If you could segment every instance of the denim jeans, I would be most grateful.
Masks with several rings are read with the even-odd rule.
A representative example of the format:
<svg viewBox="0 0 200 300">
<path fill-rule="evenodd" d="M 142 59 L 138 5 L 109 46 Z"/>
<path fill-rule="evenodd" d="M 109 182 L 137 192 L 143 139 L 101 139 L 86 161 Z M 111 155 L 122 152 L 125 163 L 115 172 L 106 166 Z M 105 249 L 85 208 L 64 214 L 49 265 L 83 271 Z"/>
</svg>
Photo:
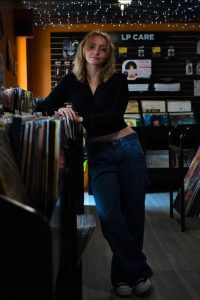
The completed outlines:
<svg viewBox="0 0 200 300">
<path fill-rule="evenodd" d="M 152 269 L 147 265 L 146 257 L 142 250 L 143 246 L 145 207 L 145 192 L 147 184 L 147 172 L 144 153 L 138 140 L 137 133 L 132 133 L 124 137 L 110 142 L 88 142 L 87 148 L 89 161 L 89 171 L 92 191 L 95 199 L 97 212 L 101 223 L 102 232 L 108 243 L 112 251 L 113 255 L 111 267 L 111 281 L 114 286 L 118 282 L 127 282 L 133 285 L 140 277 L 148 277 L 152 275 Z"/>
</svg>

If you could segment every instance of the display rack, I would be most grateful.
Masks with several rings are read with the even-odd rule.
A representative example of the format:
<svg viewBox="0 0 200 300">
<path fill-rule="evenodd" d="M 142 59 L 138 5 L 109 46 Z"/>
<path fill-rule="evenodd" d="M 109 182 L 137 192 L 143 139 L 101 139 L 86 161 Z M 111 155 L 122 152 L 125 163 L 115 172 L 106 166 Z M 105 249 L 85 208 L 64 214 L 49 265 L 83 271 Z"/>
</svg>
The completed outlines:
<svg viewBox="0 0 200 300">
<path fill-rule="evenodd" d="M 66 299 L 73 300 L 82 300 L 82 273 L 81 258 L 86 245 L 95 226 L 95 219 L 90 217 L 87 223 L 87 215 L 84 215 L 83 202 L 84 197 L 83 186 L 83 157 L 82 152 L 83 148 L 82 129 L 80 125 L 68 121 L 68 129 L 61 125 L 67 120 L 59 120 L 60 126 L 60 136 L 64 136 L 62 147 L 64 151 L 57 161 L 54 151 L 58 151 L 58 144 L 47 134 L 48 147 L 42 152 L 41 150 L 44 145 L 41 141 L 41 136 L 38 132 L 37 121 L 40 125 L 49 117 L 44 117 L 21 122 L 21 128 L 17 128 L 11 123 L 5 122 L 1 129 L 1 137 L 0 149 L 2 154 L 6 153 L 1 160 L 1 166 L 4 170 L 1 174 L 1 194 L 0 198 L 1 216 L 1 228 L 2 246 L 0 250 L 0 256 L 1 266 L 0 270 L 1 286 L 0 294 L 2 299 L 31 299 L 62 300 Z M 31 169 L 32 186 L 36 191 L 38 179 L 43 182 L 43 172 L 48 170 L 55 171 L 47 176 L 50 180 L 53 174 L 58 180 L 57 186 L 52 189 L 52 181 L 48 181 L 47 190 L 58 196 L 53 202 L 47 197 L 47 202 L 36 202 L 30 199 L 21 176 L 23 156 L 19 159 L 19 151 L 15 153 L 11 151 L 13 145 L 17 146 L 22 143 L 23 155 L 25 149 L 28 145 L 24 136 L 26 123 L 33 126 L 34 135 L 29 135 L 29 146 L 32 150 L 31 162 L 35 165 L 35 169 Z M 48 169 L 41 168 L 38 174 L 32 175 L 37 170 L 39 156 L 46 151 L 48 158 Z M 23 116 L 13 116 L 13 119 L 23 119 Z M 57 177 L 55 170 L 62 175 Z M 41 197 L 41 193 L 38 189 L 37 195 Z M 56 131 L 56 140 L 59 136 L 58 131 Z M 27 174 L 24 179 L 27 184 Z M 36 151 L 38 146 L 41 152 Z M 47 204 L 51 209 L 46 209 Z M 55 120 L 51 119 L 52 125 Z M 55 128 L 58 125 L 56 120 Z"/>
<path fill-rule="evenodd" d="M 181 231 L 184 232 L 186 228 L 185 204 L 185 191 L 184 178 L 189 166 L 186 167 L 184 164 L 184 151 L 189 148 L 192 152 L 192 148 L 193 149 L 197 150 L 200 144 L 200 125 L 183 125 L 171 128 L 169 135 L 168 143 L 169 151 L 169 159 L 170 181 L 170 189 L 169 193 L 170 197 L 170 217 L 173 218 L 174 216 L 174 192 L 178 191 L 174 187 L 173 176 L 175 171 L 176 176 L 178 176 L 179 182 L 179 189 L 180 199 L 178 205 L 178 210 L 180 217 Z M 173 153 L 178 151 L 180 155 L 179 166 L 176 168 L 174 168 L 173 163 Z"/>
</svg>

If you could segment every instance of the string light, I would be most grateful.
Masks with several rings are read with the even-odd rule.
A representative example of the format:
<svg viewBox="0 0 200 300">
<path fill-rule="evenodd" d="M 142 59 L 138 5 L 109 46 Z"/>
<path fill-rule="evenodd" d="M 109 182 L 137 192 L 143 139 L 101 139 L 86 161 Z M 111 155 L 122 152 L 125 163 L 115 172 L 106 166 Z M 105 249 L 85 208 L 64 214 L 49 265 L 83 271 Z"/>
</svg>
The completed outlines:
<svg viewBox="0 0 200 300">
<path fill-rule="evenodd" d="M 175 24 L 184 23 L 180 25 L 186 27 L 191 26 L 200 28 L 200 4 L 200 0 L 171 0 L 167 1 L 161 0 L 153 0 L 149 1 L 145 0 L 114 0 L 108 1 L 94 0 L 86 1 L 84 0 L 80 1 L 76 0 L 70 1 L 62 0 L 52 1 L 48 0 L 44 1 L 26 0 L 19 0 L 19 7 L 33 10 L 34 16 L 34 22 L 35 26 L 42 26 L 44 27 L 50 25 L 62 25 L 88 23 L 98 24 L 101 23 L 115 24 L 121 26 L 124 24 L 156 24 L 167 23 L 169 27 Z"/>
</svg>

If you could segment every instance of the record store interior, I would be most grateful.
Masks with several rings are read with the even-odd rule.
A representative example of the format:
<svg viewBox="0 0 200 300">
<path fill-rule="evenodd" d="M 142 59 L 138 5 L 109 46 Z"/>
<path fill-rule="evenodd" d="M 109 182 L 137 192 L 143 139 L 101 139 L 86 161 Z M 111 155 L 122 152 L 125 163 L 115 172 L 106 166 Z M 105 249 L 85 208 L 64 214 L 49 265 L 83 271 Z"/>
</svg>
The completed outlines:
<svg viewBox="0 0 200 300">
<path fill-rule="evenodd" d="M 200 300 L 200 68 L 200 0 L 88 0 L 53 0 L 38 1 L 30 0 L 0 0 L 0 240 L 0 300 L 107 300 L 130 299 L 163 300 Z M 107 152 L 129 143 L 134 135 L 139 143 L 133 147 L 127 144 L 126 173 L 121 174 L 121 162 L 107 165 Z M 48 107 L 50 97 L 56 106 Z M 59 95 L 59 88 L 67 92 Z"/>
</svg>

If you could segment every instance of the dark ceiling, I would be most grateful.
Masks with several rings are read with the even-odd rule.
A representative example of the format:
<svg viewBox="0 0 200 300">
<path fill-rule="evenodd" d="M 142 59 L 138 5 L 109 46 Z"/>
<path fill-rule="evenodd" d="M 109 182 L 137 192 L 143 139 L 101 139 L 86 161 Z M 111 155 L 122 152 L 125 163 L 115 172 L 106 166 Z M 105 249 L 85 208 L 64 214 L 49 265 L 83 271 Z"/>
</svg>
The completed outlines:
<svg viewBox="0 0 200 300">
<path fill-rule="evenodd" d="M 42 26 L 51 25 L 59 25 L 89 23 L 97 24 L 102 23 L 121 24 L 119 23 L 131 24 L 154 23 L 200 23 L 200 0 L 170 0 L 166 1 L 162 0 L 153 0 L 149 1 L 145 0 L 132 0 L 132 3 L 128 5 L 124 5 L 124 10 L 121 10 L 119 2 L 116 0 L 106 1 L 108 0 L 72 1 L 62 0 L 52 1 L 48 0 L 44 1 L 37 1 L 33 0 L 31 1 L 17 0 L 18 6 L 20 8 L 32 9 L 34 14 L 34 22 L 35 26 L 42 25 Z"/>
</svg>

